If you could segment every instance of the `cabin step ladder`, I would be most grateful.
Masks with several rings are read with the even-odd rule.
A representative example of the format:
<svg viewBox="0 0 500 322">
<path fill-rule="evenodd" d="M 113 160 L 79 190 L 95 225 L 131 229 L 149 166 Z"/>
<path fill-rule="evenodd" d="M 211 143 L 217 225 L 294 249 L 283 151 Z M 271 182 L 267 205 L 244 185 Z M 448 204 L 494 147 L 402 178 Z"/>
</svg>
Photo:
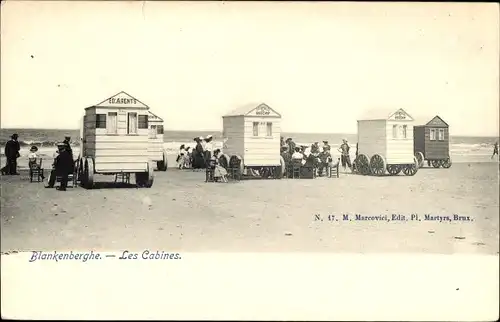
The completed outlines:
<svg viewBox="0 0 500 322">
<path fill-rule="evenodd" d="M 130 173 L 117 173 L 115 176 L 115 183 L 119 182 L 122 183 L 130 184 Z"/>
</svg>

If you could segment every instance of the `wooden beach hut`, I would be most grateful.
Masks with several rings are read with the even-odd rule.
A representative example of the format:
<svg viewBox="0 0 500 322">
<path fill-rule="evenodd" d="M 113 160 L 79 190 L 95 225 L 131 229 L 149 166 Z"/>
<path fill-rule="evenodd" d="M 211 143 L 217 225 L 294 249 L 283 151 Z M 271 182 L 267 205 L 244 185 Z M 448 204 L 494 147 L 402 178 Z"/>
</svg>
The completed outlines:
<svg viewBox="0 0 500 322">
<path fill-rule="evenodd" d="M 137 99 L 122 91 L 115 95 L 95 105 L 85 108 L 83 123 L 81 157 L 79 163 L 79 175 L 82 185 L 87 188 L 93 188 L 95 174 L 115 175 L 128 183 L 130 179 L 130 174 L 135 174 L 136 185 L 143 187 L 151 187 L 153 183 L 153 164 L 149 157 L 149 147 L 150 147 L 148 122 L 149 118 L 149 107 Z"/>
<path fill-rule="evenodd" d="M 414 152 L 420 168 L 424 165 L 424 161 L 427 161 L 428 165 L 432 165 L 435 169 L 441 167 L 446 168 L 450 168 L 452 163 L 450 155 L 449 138 L 449 125 L 439 116 L 437 115 L 426 123 L 417 125 L 414 126 Z"/>
<path fill-rule="evenodd" d="M 377 110 L 369 111 L 358 120 L 358 155 L 355 161 L 357 170 L 364 175 L 370 174 L 377 175 L 383 175 L 387 172 L 392 175 L 398 175 L 401 171 L 406 175 L 412 176 L 417 172 L 418 168 L 413 151 L 413 119 L 407 112 L 402 109 L 395 110 Z"/>
<path fill-rule="evenodd" d="M 163 119 L 153 113 L 149 110 L 148 124 L 149 122 L 149 141 L 150 139 L 149 153 L 150 159 L 157 164 L 157 169 L 160 171 L 166 171 L 168 166 L 167 158 L 167 154 L 164 148 L 164 132 Z"/>
<path fill-rule="evenodd" d="M 237 175 L 250 174 L 266 178 L 281 178 L 285 170 L 285 163 L 280 153 L 281 120 L 282 116 L 275 110 L 264 103 L 243 106 L 234 110 L 223 116 L 223 135 L 226 140 L 220 162 Z"/>
</svg>

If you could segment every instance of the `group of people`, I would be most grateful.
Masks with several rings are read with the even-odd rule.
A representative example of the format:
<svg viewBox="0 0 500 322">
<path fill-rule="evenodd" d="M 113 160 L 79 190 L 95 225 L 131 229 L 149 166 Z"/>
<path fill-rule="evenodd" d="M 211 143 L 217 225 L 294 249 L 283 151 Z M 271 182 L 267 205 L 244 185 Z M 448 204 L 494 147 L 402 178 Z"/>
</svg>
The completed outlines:
<svg viewBox="0 0 500 322">
<path fill-rule="evenodd" d="M 180 147 L 176 161 L 179 169 L 191 168 L 196 170 L 200 170 L 210 168 L 214 170 L 214 177 L 227 183 L 227 173 L 224 167 L 220 166 L 219 161 L 221 150 L 216 148 L 214 151 L 213 136 L 209 135 L 206 137 L 197 137 L 193 139 L 196 147 L 192 148 L 183 144 Z"/>
<path fill-rule="evenodd" d="M 287 165 L 294 160 L 301 160 L 302 165 L 305 167 L 315 167 L 318 171 L 318 175 L 321 175 L 324 169 L 328 169 L 334 165 L 333 158 L 331 152 L 331 148 L 328 141 L 323 141 L 323 146 L 320 148 L 319 142 L 315 142 L 310 146 L 297 146 L 291 137 L 285 140 L 282 136 L 281 141 L 281 153 Z M 345 172 L 348 167 L 353 172 L 353 165 L 350 159 L 350 148 L 347 139 L 343 139 L 343 142 L 338 149 L 341 164 Z"/>
<path fill-rule="evenodd" d="M 63 142 L 57 144 L 57 151 L 53 154 L 54 160 L 48 182 L 47 188 L 53 188 L 57 177 L 61 177 L 61 185 L 58 190 L 65 191 L 66 189 L 69 175 L 74 172 L 74 162 L 72 150 L 70 143 L 71 138 L 67 135 Z M 17 160 L 20 156 L 20 145 L 18 141 L 18 134 L 13 134 L 10 140 L 6 143 L 5 148 L 6 165 L 1 170 L 2 175 L 20 175 L 17 171 Z M 31 170 L 36 169 L 40 170 L 41 165 L 40 164 L 41 157 L 38 153 L 38 146 L 32 146 L 28 155 L 28 165 Z M 43 171 L 40 174 L 43 181 L 45 178 Z"/>
</svg>

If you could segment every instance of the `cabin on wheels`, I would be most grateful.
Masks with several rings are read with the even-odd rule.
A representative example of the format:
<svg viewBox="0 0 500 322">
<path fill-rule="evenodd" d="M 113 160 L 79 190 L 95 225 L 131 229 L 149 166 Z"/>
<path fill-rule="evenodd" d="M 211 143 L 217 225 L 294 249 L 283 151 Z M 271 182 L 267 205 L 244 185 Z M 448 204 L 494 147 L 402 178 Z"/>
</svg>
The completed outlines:
<svg viewBox="0 0 500 322">
<path fill-rule="evenodd" d="M 452 163 L 449 151 L 449 125 L 440 117 L 436 115 L 435 117 L 423 125 L 416 125 L 414 128 L 414 152 L 420 168 L 424 165 L 424 160 L 427 161 L 428 166 L 432 165 L 435 169 L 441 167 L 446 168 L 450 168 Z"/>
<path fill-rule="evenodd" d="M 157 169 L 160 171 L 166 171 L 168 166 L 166 150 L 164 148 L 164 134 L 163 119 L 153 113 L 149 110 L 149 116 L 148 120 L 149 126 L 149 137 L 150 141 L 149 154 L 151 160 L 157 164 Z"/>
<path fill-rule="evenodd" d="M 116 175 L 129 183 L 131 173 L 135 174 L 136 185 L 150 188 L 153 183 L 153 165 L 149 158 L 148 150 L 150 145 L 148 124 L 149 114 L 149 107 L 123 91 L 95 105 L 85 108 L 82 127 L 82 149 L 78 167 L 78 175 L 83 186 L 87 188 L 93 188 L 95 174 Z"/>
<path fill-rule="evenodd" d="M 285 164 L 283 159 L 280 154 L 281 120 L 281 115 L 276 111 L 264 103 L 244 106 L 234 110 L 223 116 L 223 136 L 226 140 L 223 150 L 223 154 L 219 160 L 221 164 L 231 170 L 234 175 L 240 176 L 244 174 L 266 178 L 281 178 L 285 170 Z"/>
<path fill-rule="evenodd" d="M 387 172 L 392 175 L 398 175 L 402 170 L 405 175 L 412 176 L 417 172 L 418 168 L 414 158 L 413 147 L 413 118 L 401 108 L 397 110 L 378 110 L 370 111 L 358 120 L 358 155 L 355 161 L 356 170 L 363 175 L 371 174 L 376 175 L 383 175 Z"/>
</svg>

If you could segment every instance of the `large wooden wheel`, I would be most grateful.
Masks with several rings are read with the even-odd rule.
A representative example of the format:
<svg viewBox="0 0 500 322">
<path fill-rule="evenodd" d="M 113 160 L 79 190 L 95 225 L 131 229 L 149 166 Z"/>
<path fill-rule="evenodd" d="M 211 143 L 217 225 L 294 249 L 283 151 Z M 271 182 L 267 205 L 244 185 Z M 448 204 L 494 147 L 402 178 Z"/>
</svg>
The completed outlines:
<svg viewBox="0 0 500 322">
<path fill-rule="evenodd" d="M 84 178 L 84 180 L 83 184 L 86 189 L 91 189 L 93 188 L 94 180 L 94 163 L 92 158 L 86 158 L 85 160 L 83 180 Z"/>
<path fill-rule="evenodd" d="M 363 175 L 368 175 L 370 172 L 369 160 L 367 156 L 363 154 L 359 154 L 355 161 L 356 163 L 356 168 L 359 173 Z"/>
<path fill-rule="evenodd" d="M 82 182 L 84 175 L 84 163 L 83 158 L 80 157 L 78 160 L 77 175 L 77 182 Z"/>
<path fill-rule="evenodd" d="M 415 153 L 415 157 L 417 161 L 418 167 L 421 168 L 423 167 L 424 163 L 424 157 L 423 153 L 419 151 Z"/>
<path fill-rule="evenodd" d="M 386 169 L 386 164 L 384 158 L 378 154 L 376 154 L 371 157 L 370 162 L 370 167 L 371 173 L 375 175 L 380 176 L 384 174 Z"/>
<path fill-rule="evenodd" d="M 149 188 L 151 188 L 153 184 L 154 180 L 153 162 L 149 162 L 148 165 L 148 170 L 146 180 L 144 184 L 144 187 Z"/>
<path fill-rule="evenodd" d="M 219 165 L 226 169 L 228 168 L 230 160 L 229 156 L 225 154 L 221 154 L 218 160 L 219 161 Z"/>
<path fill-rule="evenodd" d="M 280 156 L 280 166 L 277 172 L 278 172 L 277 178 L 280 179 L 284 177 L 286 172 L 286 163 L 283 157 L 284 156 Z"/>
<path fill-rule="evenodd" d="M 164 150 L 162 154 L 163 156 L 161 161 L 157 161 L 157 169 L 160 171 L 166 171 L 168 167 L 168 162 L 167 155 L 165 151 Z"/>
<path fill-rule="evenodd" d="M 439 168 L 441 165 L 441 160 L 432 160 L 431 163 L 434 168 Z"/>
<path fill-rule="evenodd" d="M 387 165 L 387 170 L 390 175 L 398 175 L 402 170 L 402 166 L 400 165 Z"/>
<path fill-rule="evenodd" d="M 416 174 L 418 170 L 418 161 L 416 160 L 411 164 L 407 164 L 403 166 L 403 173 L 407 176 L 412 176 Z"/>
<path fill-rule="evenodd" d="M 449 156 L 447 159 L 443 160 L 441 164 L 443 168 L 447 169 L 451 167 L 452 163 L 451 159 Z"/>
</svg>

